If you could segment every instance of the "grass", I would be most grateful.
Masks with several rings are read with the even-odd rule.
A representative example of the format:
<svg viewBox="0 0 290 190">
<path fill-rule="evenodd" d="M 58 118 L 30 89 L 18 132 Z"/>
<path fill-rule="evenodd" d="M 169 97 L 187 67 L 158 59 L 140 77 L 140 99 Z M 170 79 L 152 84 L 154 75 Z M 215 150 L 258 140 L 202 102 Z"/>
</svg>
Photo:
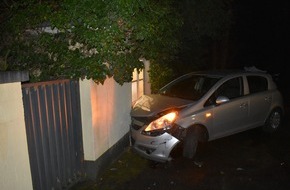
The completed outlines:
<svg viewBox="0 0 290 190">
<path fill-rule="evenodd" d="M 108 169 L 95 181 L 89 180 L 84 181 L 80 183 L 71 189 L 72 190 L 101 190 L 99 189 L 112 190 L 119 189 L 119 187 L 134 179 L 141 173 L 144 168 L 148 166 L 148 162 L 146 159 L 142 158 L 134 152 L 132 151 L 130 147 L 129 146 L 120 156 L 120 158 L 110 165 Z"/>
</svg>

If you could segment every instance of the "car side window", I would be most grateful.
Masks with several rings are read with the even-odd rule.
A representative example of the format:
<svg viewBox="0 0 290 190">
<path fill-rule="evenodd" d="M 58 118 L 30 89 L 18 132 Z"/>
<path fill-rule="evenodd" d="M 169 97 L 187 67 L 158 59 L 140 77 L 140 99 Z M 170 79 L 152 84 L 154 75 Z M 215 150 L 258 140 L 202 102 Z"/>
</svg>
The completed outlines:
<svg viewBox="0 0 290 190">
<path fill-rule="evenodd" d="M 249 84 L 249 90 L 250 94 L 255 93 L 256 93 L 268 90 L 268 82 L 266 78 L 261 76 L 247 76 L 248 86 Z"/>
<path fill-rule="evenodd" d="M 238 77 L 229 80 L 222 84 L 211 96 L 206 102 L 205 105 L 206 106 L 214 105 L 215 104 L 215 100 L 220 96 L 224 96 L 230 99 L 230 100 L 236 98 L 243 96 L 244 93 L 243 88 L 243 82 L 242 77 Z"/>
</svg>

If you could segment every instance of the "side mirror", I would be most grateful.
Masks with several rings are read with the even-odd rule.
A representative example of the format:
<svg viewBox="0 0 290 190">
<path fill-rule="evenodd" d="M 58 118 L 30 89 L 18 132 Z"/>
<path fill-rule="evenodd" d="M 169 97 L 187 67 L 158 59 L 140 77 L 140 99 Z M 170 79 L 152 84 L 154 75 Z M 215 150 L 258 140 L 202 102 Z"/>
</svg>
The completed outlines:
<svg viewBox="0 0 290 190">
<path fill-rule="evenodd" d="M 219 96 L 216 100 L 216 104 L 219 104 L 217 105 L 225 103 L 229 101 L 229 98 L 224 96 Z"/>
</svg>

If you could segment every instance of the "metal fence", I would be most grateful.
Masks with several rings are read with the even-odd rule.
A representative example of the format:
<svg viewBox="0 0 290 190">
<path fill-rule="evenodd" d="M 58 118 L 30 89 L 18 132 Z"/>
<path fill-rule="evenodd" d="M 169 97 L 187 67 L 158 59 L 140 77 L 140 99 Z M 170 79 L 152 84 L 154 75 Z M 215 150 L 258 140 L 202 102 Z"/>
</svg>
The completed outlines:
<svg viewBox="0 0 290 190">
<path fill-rule="evenodd" d="M 83 159 L 82 140 L 81 119 L 79 91 L 79 85 L 78 81 L 66 80 L 37 83 L 23 84 L 22 87 L 26 127 L 29 155 L 33 184 L 33 188 L 37 190 L 50 190 L 67 189 L 78 181 L 82 176 L 83 171 L 82 167 Z"/>
</svg>

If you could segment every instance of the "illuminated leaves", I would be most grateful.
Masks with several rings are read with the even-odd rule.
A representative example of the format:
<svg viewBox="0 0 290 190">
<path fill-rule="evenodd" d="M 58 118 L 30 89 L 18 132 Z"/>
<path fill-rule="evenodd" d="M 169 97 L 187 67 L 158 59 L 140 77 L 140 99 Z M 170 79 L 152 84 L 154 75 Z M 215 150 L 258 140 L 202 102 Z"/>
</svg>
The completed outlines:
<svg viewBox="0 0 290 190">
<path fill-rule="evenodd" d="M 90 78 L 97 82 L 103 82 L 107 76 L 112 77 L 120 84 L 131 81 L 132 76 L 132 71 L 136 68 L 140 69 L 144 66 L 139 60 L 140 57 L 146 57 L 146 59 L 164 61 L 169 58 L 166 54 L 170 55 L 179 46 L 174 36 L 176 32 L 182 23 L 178 14 L 172 5 L 173 0 L 160 1 L 150 0 L 137 1 L 135 0 L 89 0 L 35 1 L 32 0 L 28 1 L 18 1 L 6 10 L 14 13 L 6 23 L 4 31 L 6 42 L 1 44 L 0 55 L 2 58 L 9 50 L 8 63 L 8 70 L 30 70 L 31 79 L 37 81 L 42 80 L 62 78 Z"/>
</svg>

